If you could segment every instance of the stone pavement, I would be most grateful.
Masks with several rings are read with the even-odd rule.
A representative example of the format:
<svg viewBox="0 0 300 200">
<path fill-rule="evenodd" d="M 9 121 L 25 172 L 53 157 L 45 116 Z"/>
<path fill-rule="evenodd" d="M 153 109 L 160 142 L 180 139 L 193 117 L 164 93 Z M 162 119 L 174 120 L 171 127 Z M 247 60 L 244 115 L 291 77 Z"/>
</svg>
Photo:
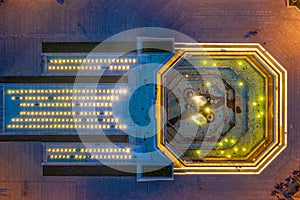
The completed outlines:
<svg viewBox="0 0 300 200">
<path fill-rule="evenodd" d="M 288 144 L 288 148 L 259 175 L 218 175 L 176 176 L 174 182 L 137 183 L 135 178 L 113 177 L 43 177 L 40 163 L 42 159 L 40 143 L 0 143 L 0 188 L 7 188 L 6 196 L 0 196 L 0 200 L 36 199 L 73 200 L 120 199 L 251 199 L 274 199 L 270 194 L 274 184 L 281 181 L 290 174 L 292 169 L 299 166 L 300 158 L 300 103 L 300 37 L 300 12 L 294 8 L 286 8 L 286 0 L 250 0 L 246 1 L 230 0 L 203 0 L 199 1 L 193 0 L 158 0 L 154 1 L 122 0 L 109 1 L 85 0 L 66 0 L 62 6 L 54 0 L 6 0 L 0 7 L 0 69 L 1 75 L 14 75 L 19 72 L 25 75 L 39 75 L 41 71 L 40 66 L 41 43 L 48 41 L 99 41 L 125 30 L 139 27 L 152 26 L 173 29 L 186 34 L 200 42 L 257 42 L 263 45 L 270 54 L 288 70 Z M 260 33 L 252 37 L 244 38 L 247 33 L 258 29 Z M 77 22 L 81 22 L 84 31 L 77 26 Z"/>
</svg>

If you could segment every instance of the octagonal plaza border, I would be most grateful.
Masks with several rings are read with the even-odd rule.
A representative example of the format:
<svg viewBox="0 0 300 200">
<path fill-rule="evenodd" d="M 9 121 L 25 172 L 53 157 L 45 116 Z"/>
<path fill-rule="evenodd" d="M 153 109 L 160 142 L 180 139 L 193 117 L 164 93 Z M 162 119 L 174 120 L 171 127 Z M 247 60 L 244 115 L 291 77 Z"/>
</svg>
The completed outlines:
<svg viewBox="0 0 300 200">
<path fill-rule="evenodd" d="M 295 5 L 291 5 L 290 0 L 286 0 L 287 9 L 288 8 L 296 9 L 299 13 L 300 12 L 300 8 Z"/>
<path fill-rule="evenodd" d="M 235 59 L 240 60 L 245 60 L 251 64 L 252 66 L 259 65 L 258 63 L 256 64 L 255 64 L 249 59 L 245 56 L 242 56 L 238 55 L 239 57 Z M 233 57 L 233 55 L 229 56 L 225 57 L 227 56 L 217 56 L 210 54 L 210 56 L 209 57 L 214 59 L 215 58 L 219 58 L 217 59 L 221 58 L 224 59 L 228 58 L 232 59 Z M 245 136 L 248 133 L 246 132 L 241 135 L 241 138 Z M 268 85 L 268 81 L 266 79 L 265 84 L 266 85 Z M 266 138 L 268 135 L 267 130 L 265 133 Z M 261 74 L 265 77 L 263 78 L 267 78 L 268 77 L 263 74 Z M 206 158 L 206 160 L 211 160 L 210 158 Z M 243 160 L 243 158 L 239 158 L 239 160 Z M 262 73 L 261 70 L 257 69 L 261 73 Z M 251 156 L 247 156 L 246 160 L 247 159 Z M 271 92 L 273 92 L 273 90 L 268 90 Z M 240 77 L 244 82 L 245 80 Z M 234 146 L 230 147 L 231 148 L 236 145 L 232 145 Z M 218 66 L 221 67 L 223 68 L 223 66 Z M 262 143 L 265 141 L 261 142 Z M 232 55 L 232 52 L 231 53 Z M 273 93 L 272 94 L 273 96 Z M 254 150 L 253 151 L 254 153 Z"/>
<path fill-rule="evenodd" d="M 175 43 L 176 54 L 161 68 L 156 72 L 157 84 L 157 100 L 156 104 L 164 105 L 164 98 L 163 100 L 164 91 L 162 78 L 165 72 L 170 68 L 176 65 L 180 59 L 190 55 L 208 56 L 238 58 L 245 58 L 257 67 L 261 67 L 273 76 L 269 75 L 268 78 L 274 79 L 274 85 L 268 82 L 265 88 L 270 88 L 274 92 L 271 97 L 266 95 L 267 108 L 269 117 L 266 121 L 266 130 L 267 138 L 273 138 L 267 145 L 263 141 L 251 152 L 254 152 L 245 159 L 229 158 L 223 158 L 203 159 L 203 162 L 196 163 L 187 163 L 182 160 L 164 143 L 165 139 L 164 132 L 164 114 L 158 105 L 156 109 L 157 129 L 157 146 L 164 154 L 174 162 L 174 174 L 233 174 L 258 174 L 272 162 L 287 146 L 287 72 L 261 45 L 254 43 Z M 275 123 L 271 130 L 268 130 L 269 120 L 273 117 L 272 123 Z M 259 149 L 261 150 L 258 154 L 256 153 Z"/>
</svg>

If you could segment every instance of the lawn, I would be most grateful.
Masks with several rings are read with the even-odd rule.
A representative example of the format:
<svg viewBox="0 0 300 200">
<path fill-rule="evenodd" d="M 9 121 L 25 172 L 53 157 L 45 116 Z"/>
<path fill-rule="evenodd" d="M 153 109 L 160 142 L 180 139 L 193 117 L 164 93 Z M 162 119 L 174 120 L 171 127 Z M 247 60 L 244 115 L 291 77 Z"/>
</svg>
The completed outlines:
<svg viewBox="0 0 300 200">
<path fill-rule="evenodd" d="M 245 83 L 242 87 L 249 87 L 248 95 L 245 96 L 248 102 L 248 123 L 249 129 L 247 133 L 241 133 L 241 129 L 234 129 L 225 137 L 221 141 L 217 143 L 216 147 L 210 151 L 209 155 L 204 155 L 202 156 L 213 158 L 239 158 L 247 156 L 265 137 L 266 124 L 265 120 L 266 108 L 265 84 L 265 80 L 251 64 L 247 60 L 241 59 L 221 59 L 216 58 L 204 60 L 200 59 L 196 60 L 189 60 L 193 65 L 208 66 L 229 66 L 233 68 L 239 75 Z M 241 81 L 239 79 L 235 81 L 231 81 L 231 83 L 237 90 L 241 90 L 239 93 L 242 93 L 241 87 L 237 84 Z M 200 158 L 202 157 L 201 152 L 196 153 L 190 152 L 190 156 L 194 159 Z M 221 74 L 226 77 L 231 77 L 225 70 L 220 70 Z"/>
</svg>

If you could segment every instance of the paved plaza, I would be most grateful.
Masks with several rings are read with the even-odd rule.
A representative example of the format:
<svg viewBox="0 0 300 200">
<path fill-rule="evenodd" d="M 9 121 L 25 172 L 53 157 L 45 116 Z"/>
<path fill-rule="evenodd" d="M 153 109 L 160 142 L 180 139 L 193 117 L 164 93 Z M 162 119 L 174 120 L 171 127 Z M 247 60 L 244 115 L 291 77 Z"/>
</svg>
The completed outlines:
<svg viewBox="0 0 300 200">
<path fill-rule="evenodd" d="M 181 32 L 202 43 L 260 43 L 288 72 L 288 146 L 260 175 L 176 175 L 174 181 L 162 182 L 149 182 L 141 183 L 136 181 L 136 177 L 52 177 L 42 176 L 42 148 L 39 142 L 0 142 L 0 200 L 16 200 L 20 199 L 37 200 L 68 200 L 137 199 L 225 199 L 256 199 L 266 200 L 275 198 L 270 195 L 275 183 L 279 183 L 291 174 L 292 169 L 299 168 L 300 162 L 300 104 L 300 36 L 300 11 L 295 8 L 287 8 L 285 0 L 250 0 L 246 1 L 230 0 L 200 0 L 172 0 L 142 1 L 134 0 L 130 1 L 66 0 L 64 4 L 59 4 L 54 0 L 6 0 L 0 6 L 0 76 L 29 75 L 41 75 L 41 64 L 42 42 L 98 42 L 123 31 L 141 27 L 160 27 L 172 29 Z M 257 34 L 249 36 L 249 32 L 258 30 Z"/>
</svg>

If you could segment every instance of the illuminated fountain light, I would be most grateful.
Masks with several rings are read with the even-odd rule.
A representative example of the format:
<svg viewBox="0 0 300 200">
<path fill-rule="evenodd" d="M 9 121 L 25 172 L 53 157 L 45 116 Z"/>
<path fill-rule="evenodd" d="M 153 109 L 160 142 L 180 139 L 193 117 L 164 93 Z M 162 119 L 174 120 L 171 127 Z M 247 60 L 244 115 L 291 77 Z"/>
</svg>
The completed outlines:
<svg viewBox="0 0 300 200">
<path fill-rule="evenodd" d="M 199 106 L 203 106 L 207 103 L 207 99 L 203 96 L 198 95 L 194 95 L 192 98 Z"/>
<path fill-rule="evenodd" d="M 191 119 L 193 122 L 200 126 L 206 124 L 207 120 L 202 114 L 198 113 L 198 114 L 192 116 Z"/>
<path fill-rule="evenodd" d="M 211 108 L 207 106 L 207 108 L 206 106 L 204 110 L 206 113 L 210 113 L 211 112 Z"/>
<path fill-rule="evenodd" d="M 211 86 L 211 82 L 207 81 L 206 80 L 205 84 L 208 88 L 209 87 Z"/>
</svg>

